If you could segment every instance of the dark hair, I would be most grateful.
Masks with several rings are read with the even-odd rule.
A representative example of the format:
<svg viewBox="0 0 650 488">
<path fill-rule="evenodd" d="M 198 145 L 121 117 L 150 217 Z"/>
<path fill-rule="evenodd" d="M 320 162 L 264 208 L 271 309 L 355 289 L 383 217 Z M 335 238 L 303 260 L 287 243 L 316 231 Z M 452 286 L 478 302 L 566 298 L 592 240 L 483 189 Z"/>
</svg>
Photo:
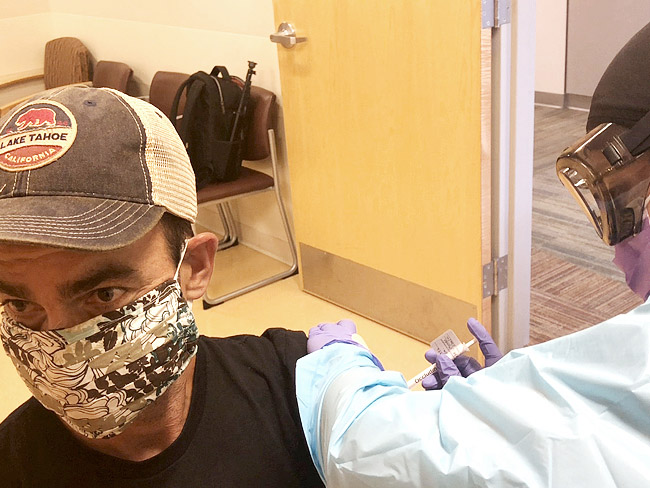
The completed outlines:
<svg viewBox="0 0 650 488">
<path fill-rule="evenodd" d="M 182 218 L 167 212 L 165 212 L 159 222 L 162 227 L 163 232 L 166 239 L 172 260 L 174 264 L 178 264 L 181 256 L 181 251 L 185 240 L 192 237 L 194 235 L 191 224 L 190 222 Z"/>
</svg>

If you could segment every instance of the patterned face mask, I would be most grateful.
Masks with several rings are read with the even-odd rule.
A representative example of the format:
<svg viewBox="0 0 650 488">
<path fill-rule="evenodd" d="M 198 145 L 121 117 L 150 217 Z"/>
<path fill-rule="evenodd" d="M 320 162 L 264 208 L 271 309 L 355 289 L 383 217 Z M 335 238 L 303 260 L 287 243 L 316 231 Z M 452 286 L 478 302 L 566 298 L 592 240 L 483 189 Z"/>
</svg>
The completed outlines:
<svg viewBox="0 0 650 488">
<path fill-rule="evenodd" d="M 179 377 L 197 351 L 198 332 L 191 310 L 191 305 L 183 298 L 177 278 L 178 268 L 175 277 L 165 282 L 135 301 L 117 310 L 103 314 L 70 328 L 46 331 L 35 331 L 15 321 L 3 311 L 0 327 L 0 337 L 4 347 L 26 385 L 41 404 L 56 413 L 71 428 L 89 438 L 108 438 L 118 434 Z"/>
</svg>

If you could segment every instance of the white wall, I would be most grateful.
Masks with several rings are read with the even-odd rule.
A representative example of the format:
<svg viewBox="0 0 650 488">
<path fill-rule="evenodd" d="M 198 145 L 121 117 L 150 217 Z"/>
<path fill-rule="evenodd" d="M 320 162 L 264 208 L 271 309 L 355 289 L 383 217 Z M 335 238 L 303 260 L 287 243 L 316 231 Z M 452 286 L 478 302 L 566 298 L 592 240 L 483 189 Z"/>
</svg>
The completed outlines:
<svg viewBox="0 0 650 488">
<path fill-rule="evenodd" d="M 618 0 L 614 3 L 610 0 L 571 0 L 569 4 L 568 18 L 567 59 L 566 93 L 590 97 L 605 70 L 611 61 L 628 40 L 650 21 L 650 2 L 634 0 Z"/>
<path fill-rule="evenodd" d="M 605 69 L 613 57 L 630 38 L 642 27 L 650 21 L 650 3 L 633 0 L 621 0 L 615 3 L 608 0 L 538 0 L 536 4 L 536 60 L 535 91 L 561 95 L 567 94 L 590 97 Z"/>
<path fill-rule="evenodd" d="M 191 73 L 199 70 L 208 71 L 216 64 L 227 66 L 230 72 L 241 77 L 245 77 L 248 59 L 258 63 L 253 83 L 275 92 L 281 105 L 280 82 L 276 46 L 269 41 L 269 34 L 275 31 L 272 0 L 240 0 L 236 2 L 216 0 L 118 0 L 90 2 L 86 0 L 19 0 L 11 11 L 30 14 L 6 19 L 16 33 L 26 26 L 29 16 L 38 16 L 37 28 L 22 30 L 37 34 L 24 49 L 18 43 L 18 53 L 10 65 L 14 72 L 42 65 L 43 47 L 47 39 L 65 36 L 77 37 L 87 46 L 94 60 L 112 60 L 125 62 L 133 68 L 137 94 L 146 94 L 153 75 L 158 70 L 177 71 Z M 272 192 L 235 203 L 236 218 L 241 221 L 242 241 L 289 262 L 289 253 L 285 249 L 283 228 L 275 207 Z M 218 215 L 214 212 L 200 211 L 199 222 L 220 230 Z M 291 211 L 286 163 L 281 155 L 280 167 L 282 187 Z M 280 112 L 278 127 L 280 152 L 284 153 L 284 135 Z M 270 172 L 270 162 L 253 163 L 255 168 Z"/>
<path fill-rule="evenodd" d="M 55 37 L 67 35 L 78 37 L 86 44 L 95 60 L 108 59 L 123 61 L 133 68 L 135 77 L 141 85 L 148 86 L 155 72 L 159 70 L 174 70 L 192 73 L 200 69 L 208 71 L 215 64 L 227 65 L 233 74 L 245 76 L 248 58 L 260 62 L 255 83 L 279 92 L 279 80 L 275 45 L 269 42 L 268 37 L 273 29 L 273 14 L 271 0 L 239 0 L 235 2 L 200 0 L 179 1 L 175 0 L 112 0 L 108 10 L 106 1 L 91 2 L 76 0 L 50 0 Z"/>
<path fill-rule="evenodd" d="M 538 0 L 536 4 L 536 48 L 535 71 L 535 91 L 556 94 L 565 94 L 565 78 L 566 44 L 567 22 L 567 0 Z"/>
</svg>

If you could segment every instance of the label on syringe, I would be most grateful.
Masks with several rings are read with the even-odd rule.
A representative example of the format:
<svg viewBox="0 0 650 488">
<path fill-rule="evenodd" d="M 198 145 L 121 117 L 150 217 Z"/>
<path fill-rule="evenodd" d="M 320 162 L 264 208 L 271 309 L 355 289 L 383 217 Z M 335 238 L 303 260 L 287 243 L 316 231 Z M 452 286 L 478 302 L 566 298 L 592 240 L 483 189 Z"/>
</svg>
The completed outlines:
<svg viewBox="0 0 650 488">
<path fill-rule="evenodd" d="M 457 354 L 461 353 L 464 346 L 453 331 L 449 329 L 430 343 L 431 346 L 438 355 L 449 355 L 450 351 L 454 351 L 454 358 Z M 423 379 L 433 374 L 436 370 L 436 364 L 434 364 L 409 380 L 407 384 L 409 388 L 413 388 L 415 385 L 420 384 Z"/>
<path fill-rule="evenodd" d="M 462 344 L 462 343 L 453 331 L 449 329 L 437 338 L 430 343 L 431 347 L 435 350 L 437 354 L 446 354 L 453 349 L 458 346 Z"/>
</svg>

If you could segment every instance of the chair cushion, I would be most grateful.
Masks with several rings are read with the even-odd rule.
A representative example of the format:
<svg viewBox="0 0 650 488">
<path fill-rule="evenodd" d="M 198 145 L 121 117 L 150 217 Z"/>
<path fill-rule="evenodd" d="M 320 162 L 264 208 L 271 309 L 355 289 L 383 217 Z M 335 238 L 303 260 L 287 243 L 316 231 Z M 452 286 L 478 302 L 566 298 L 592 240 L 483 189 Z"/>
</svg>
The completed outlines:
<svg viewBox="0 0 650 488">
<path fill-rule="evenodd" d="M 263 190 L 273 187 L 274 183 L 274 179 L 270 176 L 264 173 L 244 167 L 242 167 L 240 176 L 236 181 L 213 183 L 197 191 L 197 200 L 199 205 L 202 204 L 244 194 L 251 192 Z"/>
</svg>

